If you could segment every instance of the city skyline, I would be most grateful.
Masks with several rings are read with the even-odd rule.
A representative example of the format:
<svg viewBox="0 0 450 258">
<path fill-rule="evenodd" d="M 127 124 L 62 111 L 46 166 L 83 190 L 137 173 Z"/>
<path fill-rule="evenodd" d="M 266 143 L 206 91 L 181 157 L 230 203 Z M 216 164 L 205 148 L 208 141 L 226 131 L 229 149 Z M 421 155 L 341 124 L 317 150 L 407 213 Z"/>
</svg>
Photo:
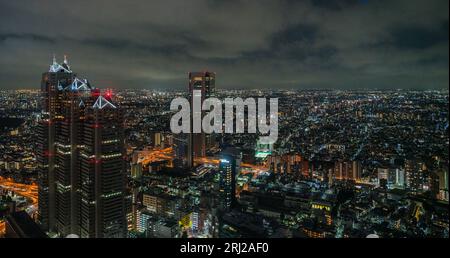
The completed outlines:
<svg viewBox="0 0 450 258">
<path fill-rule="evenodd" d="M 180 242 L 173 242 L 167 252 L 186 253 L 268 254 L 278 249 L 271 239 L 348 238 L 379 238 L 398 239 L 449 238 L 449 72 L 448 1 L 391 0 L 264 0 L 120 1 L 116 0 L 74 3 L 50 0 L 17 2 L 0 0 L 0 204 L 0 242 L 5 238 L 179 238 Z M 194 239 L 210 239 L 201 244 Z"/>
<path fill-rule="evenodd" d="M 81 3 L 74 6 L 67 3 L 55 1 L 39 2 L 22 2 L 1 1 L 0 50 L 0 68 L 1 89 L 36 88 L 36 75 L 46 68 L 41 60 L 50 60 L 54 53 L 60 61 L 65 53 L 71 62 L 78 67 L 80 76 L 88 76 L 92 82 L 102 88 L 124 89 L 129 88 L 186 89 L 185 76 L 190 71 L 215 71 L 220 79 L 219 89 L 230 89 L 278 88 L 287 89 L 397 89 L 444 89 L 449 87 L 448 64 L 448 1 L 364 1 L 360 0 L 330 1 L 315 0 L 307 1 L 284 1 L 256 2 L 246 1 L 196 1 L 187 3 L 180 1 L 155 1 L 132 4 L 111 2 Z"/>
<path fill-rule="evenodd" d="M 138 90 L 101 91 L 88 80 L 73 73 L 78 69 L 65 58 L 61 64 L 55 58 L 42 75 L 41 91 L 0 90 L 1 105 L 0 164 L 0 238 L 79 238 L 256 238 L 448 238 L 448 92 L 399 90 L 383 91 L 321 90 L 303 91 L 265 90 L 216 91 L 215 72 L 190 72 L 185 80 L 192 86 L 183 92 Z M 197 88 L 218 98 L 237 96 L 244 98 L 265 96 L 279 98 L 279 141 L 272 143 L 263 142 L 261 135 L 250 133 L 197 135 L 190 133 L 178 134 L 169 129 L 169 119 L 174 112 L 167 112 L 171 101 L 178 96 L 195 96 Z M 243 124 L 249 124 L 251 117 L 243 117 Z"/>
</svg>

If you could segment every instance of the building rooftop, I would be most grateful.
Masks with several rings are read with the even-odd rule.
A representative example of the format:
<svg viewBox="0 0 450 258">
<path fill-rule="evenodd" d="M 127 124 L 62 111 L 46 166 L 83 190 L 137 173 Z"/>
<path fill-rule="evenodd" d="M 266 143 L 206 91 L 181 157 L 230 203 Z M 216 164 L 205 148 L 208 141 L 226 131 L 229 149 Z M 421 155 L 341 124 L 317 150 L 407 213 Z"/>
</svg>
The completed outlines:
<svg viewBox="0 0 450 258">
<path fill-rule="evenodd" d="M 7 226 L 6 235 L 7 237 L 24 238 L 47 238 L 48 236 L 41 229 L 25 211 L 21 211 L 15 212 L 7 216 L 6 220 Z"/>
</svg>

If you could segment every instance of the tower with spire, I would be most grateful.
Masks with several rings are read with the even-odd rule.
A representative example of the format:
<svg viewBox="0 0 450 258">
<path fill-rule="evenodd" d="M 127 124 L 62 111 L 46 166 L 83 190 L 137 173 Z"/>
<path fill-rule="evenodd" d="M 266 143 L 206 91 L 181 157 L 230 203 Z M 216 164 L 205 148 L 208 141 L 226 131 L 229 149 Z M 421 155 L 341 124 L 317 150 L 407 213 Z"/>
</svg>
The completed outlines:
<svg viewBox="0 0 450 258">
<path fill-rule="evenodd" d="M 124 237 L 126 232 L 125 191 L 125 169 L 123 158 L 124 153 L 123 134 L 119 133 L 122 127 L 122 118 L 120 108 L 113 104 L 111 98 L 106 98 L 100 94 L 100 90 L 92 87 L 87 79 L 80 79 L 71 71 L 66 55 L 61 65 L 54 56 L 48 72 L 42 75 L 41 90 L 43 97 L 43 109 L 41 115 L 39 130 L 40 135 L 37 153 L 39 166 L 39 202 L 38 219 L 43 229 L 63 237 L 74 234 L 84 237 Z M 104 175 L 109 175 L 108 184 L 102 185 Z M 111 138 L 110 144 L 102 144 L 106 136 Z M 94 161 L 100 161 L 102 165 L 96 166 Z M 110 130 L 103 130 L 111 126 L 115 127 Z M 108 185 L 113 181 L 113 186 Z"/>
</svg>

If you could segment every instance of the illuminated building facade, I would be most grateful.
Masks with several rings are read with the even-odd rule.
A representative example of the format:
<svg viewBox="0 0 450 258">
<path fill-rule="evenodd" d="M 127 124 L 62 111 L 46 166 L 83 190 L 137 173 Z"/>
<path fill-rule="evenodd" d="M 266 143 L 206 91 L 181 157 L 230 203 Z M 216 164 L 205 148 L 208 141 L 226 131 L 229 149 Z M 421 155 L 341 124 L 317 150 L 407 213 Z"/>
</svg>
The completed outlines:
<svg viewBox="0 0 450 258">
<path fill-rule="evenodd" d="M 194 115 L 193 107 L 194 91 L 201 91 L 201 104 L 206 99 L 214 96 L 215 92 L 215 83 L 216 75 L 215 73 L 206 71 L 207 72 L 193 72 L 189 73 L 189 95 L 191 106 L 191 114 Z M 188 156 L 189 160 L 199 157 L 205 157 L 208 148 L 212 147 L 213 143 L 213 134 L 207 134 L 203 133 L 194 133 L 190 134 L 189 140 L 188 151 Z M 200 117 L 203 118 L 207 111 L 201 111 Z M 193 117 L 191 117 L 191 124 L 193 121 Z"/>
<path fill-rule="evenodd" d="M 125 176 L 123 131 L 121 111 L 111 103 L 111 92 L 106 92 L 106 98 L 100 95 L 100 90 L 92 88 L 87 80 L 79 80 L 71 70 L 65 57 L 63 64 L 58 64 L 55 59 L 48 72 L 43 74 L 41 89 L 43 96 L 43 108 L 39 129 L 40 134 L 37 153 L 39 166 L 39 200 L 38 221 L 43 229 L 63 237 L 72 233 L 84 237 L 116 237 L 125 236 L 126 230 L 126 223 L 124 199 Z"/>
<path fill-rule="evenodd" d="M 173 143 L 172 147 L 174 152 L 175 157 L 174 160 L 174 166 L 177 167 L 191 167 L 193 164 L 192 155 L 189 155 L 188 151 L 189 139 L 189 134 L 179 133 L 181 134 L 174 134 L 173 139 Z"/>
<path fill-rule="evenodd" d="M 407 189 L 408 189 L 414 193 L 418 193 L 422 192 L 427 185 L 427 176 L 425 163 L 414 160 L 406 160 L 405 163 L 406 185 Z"/>
<path fill-rule="evenodd" d="M 194 159 L 198 157 L 205 157 L 207 149 L 211 148 L 214 144 L 214 137 L 212 133 L 207 135 L 202 132 L 201 133 L 179 134 L 173 136 L 173 146 L 175 154 L 175 166 L 191 168 L 194 166 Z M 215 73 L 205 71 L 207 72 L 189 72 L 189 81 L 188 92 L 191 108 L 191 120 L 190 118 L 191 128 L 193 128 L 193 114 L 194 116 L 193 105 L 194 93 L 201 95 L 201 104 L 207 98 L 213 97 L 215 93 Z M 202 113 L 197 115 L 202 118 L 207 113 L 204 111 L 199 111 Z M 195 93 L 194 91 L 200 91 Z"/>
<path fill-rule="evenodd" d="M 79 155 L 80 147 L 82 147 L 83 130 L 82 126 L 84 121 L 84 113 L 86 105 L 92 105 L 92 101 L 91 92 L 95 91 L 86 79 L 81 80 L 74 76 L 72 83 L 62 88 L 60 95 L 61 102 L 58 126 L 58 131 L 55 138 L 56 162 L 55 174 L 56 194 L 56 230 L 60 235 L 65 236 L 74 233 L 78 235 L 79 229 L 79 176 L 80 166 Z"/>
<path fill-rule="evenodd" d="M 353 180 L 357 181 L 361 179 L 361 173 L 362 169 L 361 165 L 359 161 L 340 161 L 335 163 L 334 170 L 334 175 L 335 179 L 342 180 Z"/>
<path fill-rule="evenodd" d="M 48 72 L 43 73 L 41 82 L 42 106 L 41 118 L 37 129 L 39 137 L 37 137 L 38 145 L 37 144 L 38 179 L 39 192 L 38 195 L 39 201 L 38 219 L 42 227 L 46 231 L 56 231 L 56 190 L 55 177 L 57 165 L 56 164 L 56 137 L 60 130 L 62 102 L 62 85 L 66 86 L 71 84 L 76 75 L 72 73 L 66 58 L 63 64 L 57 63 L 55 56 Z"/>
<path fill-rule="evenodd" d="M 82 142 L 80 179 L 81 183 L 81 206 L 80 223 L 81 237 L 124 237 L 127 231 L 126 214 L 125 163 L 123 158 L 125 154 L 124 144 L 123 115 L 121 111 L 111 101 L 109 94 L 104 97 L 99 95 L 93 106 L 86 108 Z"/>
<path fill-rule="evenodd" d="M 293 173 L 300 174 L 306 177 L 310 177 L 309 168 L 309 163 L 307 160 L 303 159 L 301 155 L 297 153 L 288 153 L 290 154 L 276 155 L 269 155 L 267 159 L 268 164 L 271 169 L 276 173 Z"/>
<path fill-rule="evenodd" d="M 234 205 L 235 201 L 235 192 L 236 192 L 235 188 L 236 182 L 235 183 L 236 171 L 236 162 L 235 158 L 231 155 L 222 155 L 219 165 L 219 180 L 220 208 L 224 210 L 229 210 Z"/>
<path fill-rule="evenodd" d="M 332 225 L 333 219 L 332 221 L 331 211 L 332 207 L 330 203 L 318 201 L 313 201 L 311 204 L 311 208 L 314 214 L 318 217 L 321 222 L 327 225 Z"/>
<path fill-rule="evenodd" d="M 449 183 L 448 174 L 448 167 L 445 171 L 444 169 L 438 171 L 437 175 L 438 177 L 439 184 L 439 188 L 438 199 L 446 201 L 450 200 L 449 199 L 449 192 L 448 187 Z"/>
</svg>

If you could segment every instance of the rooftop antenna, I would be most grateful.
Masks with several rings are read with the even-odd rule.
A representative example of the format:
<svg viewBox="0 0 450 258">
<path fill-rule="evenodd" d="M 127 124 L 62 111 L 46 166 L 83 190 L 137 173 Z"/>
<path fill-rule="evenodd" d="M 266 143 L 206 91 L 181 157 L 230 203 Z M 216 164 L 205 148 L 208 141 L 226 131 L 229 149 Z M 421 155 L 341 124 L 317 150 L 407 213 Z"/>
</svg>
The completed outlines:
<svg viewBox="0 0 450 258">
<path fill-rule="evenodd" d="M 64 64 L 68 64 L 67 57 L 67 55 L 64 55 Z"/>
<path fill-rule="evenodd" d="M 54 52 L 53 55 L 53 64 L 56 64 L 56 57 Z"/>
</svg>

